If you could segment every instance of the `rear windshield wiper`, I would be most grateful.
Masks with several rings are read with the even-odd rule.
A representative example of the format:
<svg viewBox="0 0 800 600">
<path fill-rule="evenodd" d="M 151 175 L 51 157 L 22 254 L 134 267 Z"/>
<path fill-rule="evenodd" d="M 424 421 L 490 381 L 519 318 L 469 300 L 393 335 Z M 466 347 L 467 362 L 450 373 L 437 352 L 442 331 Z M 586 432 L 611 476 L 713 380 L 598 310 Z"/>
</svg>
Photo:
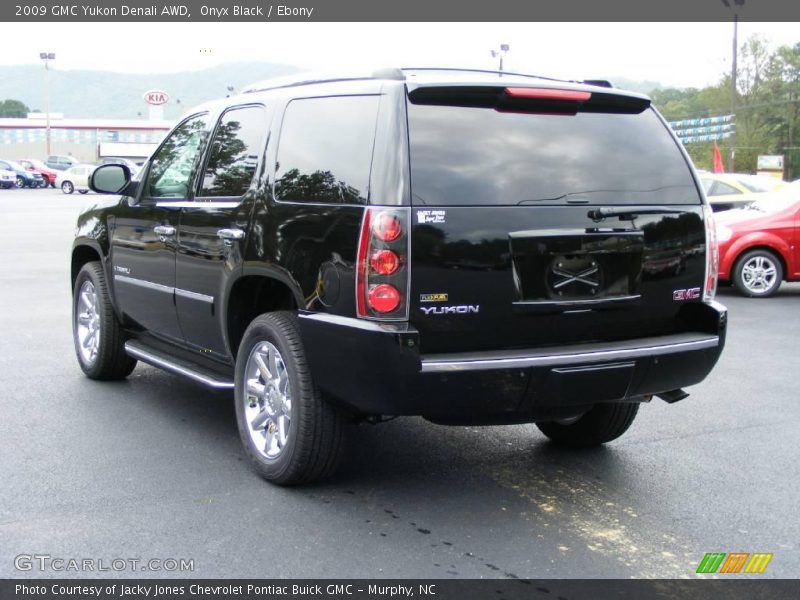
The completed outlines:
<svg viewBox="0 0 800 600">
<path fill-rule="evenodd" d="M 547 198 L 539 198 L 527 199 L 517 202 L 517 205 L 535 204 L 538 203 L 551 202 L 561 200 L 567 197 L 570 194 L 563 194 L 557 197 Z"/>
<path fill-rule="evenodd" d="M 682 213 L 682 210 L 661 206 L 653 206 L 639 207 L 632 206 L 624 207 L 600 208 L 589 210 L 587 216 L 596 222 L 609 217 L 618 217 L 622 220 L 634 220 L 638 215 L 645 214 L 659 214 Z"/>
</svg>

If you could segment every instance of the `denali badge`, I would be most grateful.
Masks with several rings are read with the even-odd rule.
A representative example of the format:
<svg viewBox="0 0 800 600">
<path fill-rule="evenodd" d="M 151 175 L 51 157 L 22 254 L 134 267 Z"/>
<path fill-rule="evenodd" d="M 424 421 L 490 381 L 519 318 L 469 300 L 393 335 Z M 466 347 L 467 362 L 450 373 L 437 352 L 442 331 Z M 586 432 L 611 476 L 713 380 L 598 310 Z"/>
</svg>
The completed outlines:
<svg viewBox="0 0 800 600">
<path fill-rule="evenodd" d="M 692 300 L 700 298 L 701 293 L 701 289 L 698 287 L 694 288 L 684 289 L 678 289 L 673 291 L 673 300 L 675 301 Z"/>
<path fill-rule="evenodd" d="M 419 308 L 427 315 L 461 314 L 478 313 L 479 311 L 479 305 L 459 305 L 457 306 L 447 306 L 425 307 Z"/>
<path fill-rule="evenodd" d="M 448 293 L 431 293 L 427 294 L 420 294 L 420 302 L 426 303 L 427 302 L 444 302 L 448 300 Z"/>
</svg>

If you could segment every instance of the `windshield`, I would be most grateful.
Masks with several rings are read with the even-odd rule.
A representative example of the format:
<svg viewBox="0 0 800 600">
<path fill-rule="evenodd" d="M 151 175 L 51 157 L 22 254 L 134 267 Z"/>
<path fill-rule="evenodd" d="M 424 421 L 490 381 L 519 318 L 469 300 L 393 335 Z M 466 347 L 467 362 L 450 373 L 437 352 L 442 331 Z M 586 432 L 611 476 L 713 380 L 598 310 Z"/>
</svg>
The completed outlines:
<svg viewBox="0 0 800 600">
<path fill-rule="evenodd" d="M 776 192 L 766 194 L 748 206 L 750 209 L 768 213 L 779 212 L 792 206 L 793 204 L 800 203 L 800 181 L 797 181 Z"/>
</svg>

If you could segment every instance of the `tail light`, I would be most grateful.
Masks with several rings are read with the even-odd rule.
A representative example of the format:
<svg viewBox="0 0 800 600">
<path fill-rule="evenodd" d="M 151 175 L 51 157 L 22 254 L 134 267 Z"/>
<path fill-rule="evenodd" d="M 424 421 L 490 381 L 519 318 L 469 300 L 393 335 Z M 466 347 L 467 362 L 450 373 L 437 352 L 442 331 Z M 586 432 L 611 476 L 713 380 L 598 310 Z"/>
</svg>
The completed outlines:
<svg viewBox="0 0 800 600">
<path fill-rule="evenodd" d="M 356 314 L 361 318 L 387 320 L 408 320 L 408 311 L 410 224 L 409 208 L 368 207 L 364 212 L 359 239 L 356 269 Z"/>
<path fill-rule="evenodd" d="M 703 302 L 710 302 L 714 300 L 717 286 L 717 282 L 719 270 L 719 250 L 718 243 L 713 215 L 711 208 L 706 204 L 703 209 L 704 213 L 704 218 L 706 238 L 706 263 L 705 280 L 703 288 Z"/>
</svg>

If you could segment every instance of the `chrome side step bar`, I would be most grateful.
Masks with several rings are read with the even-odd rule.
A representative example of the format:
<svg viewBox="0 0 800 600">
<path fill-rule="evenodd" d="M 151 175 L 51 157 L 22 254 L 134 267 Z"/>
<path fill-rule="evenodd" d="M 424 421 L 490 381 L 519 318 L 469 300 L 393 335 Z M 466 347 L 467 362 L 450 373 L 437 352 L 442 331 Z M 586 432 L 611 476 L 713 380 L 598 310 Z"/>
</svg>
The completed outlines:
<svg viewBox="0 0 800 600">
<path fill-rule="evenodd" d="M 185 362 L 169 357 L 157 352 L 134 340 L 130 340 L 125 343 L 125 349 L 128 355 L 141 361 L 169 372 L 186 377 L 209 388 L 221 390 L 234 389 L 234 382 L 223 379 L 218 375 L 198 368 Z"/>
<path fill-rule="evenodd" d="M 616 360 L 627 360 L 651 356 L 658 356 L 714 348 L 719 345 L 719 337 L 715 335 L 688 333 L 620 342 L 583 344 L 548 348 L 540 351 L 496 351 L 481 353 L 468 353 L 444 355 L 423 355 L 421 362 L 421 373 L 446 373 L 450 372 L 537 367 L 565 366 Z"/>
</svg>

